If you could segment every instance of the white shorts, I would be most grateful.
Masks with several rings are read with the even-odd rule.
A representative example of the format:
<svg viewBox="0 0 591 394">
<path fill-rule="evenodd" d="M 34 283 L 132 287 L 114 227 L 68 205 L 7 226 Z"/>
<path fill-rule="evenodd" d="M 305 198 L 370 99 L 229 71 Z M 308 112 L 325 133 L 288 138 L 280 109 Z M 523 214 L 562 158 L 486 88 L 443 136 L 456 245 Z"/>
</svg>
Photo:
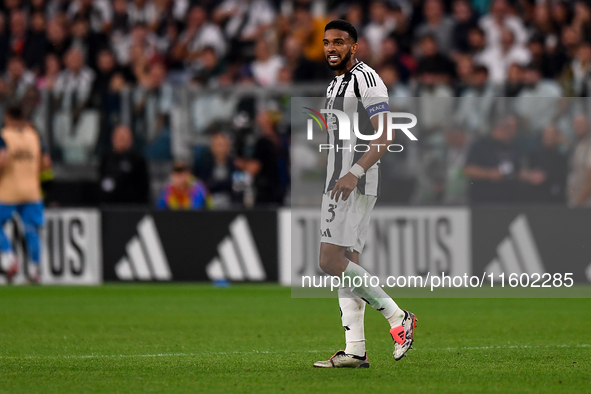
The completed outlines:
<svg viewBox="0 0 591 394">
<path fill-rule="evenodd" d="M 365 244 L 367 231 L 369 224 L 371 211 L 372 211 L 378 197 L 374 196 L 362 195 L 356 187 L 345 202 L 342 199 L 342 194 L 337 203 L 330 196 L 330 192 L 324 194 L 322 200 L 321 222 L 320 226 L 321 236 L 321 242 L 332 244 L 345 247 L 350 251 L 354 251 L 361 253 Z"/>
</svg>

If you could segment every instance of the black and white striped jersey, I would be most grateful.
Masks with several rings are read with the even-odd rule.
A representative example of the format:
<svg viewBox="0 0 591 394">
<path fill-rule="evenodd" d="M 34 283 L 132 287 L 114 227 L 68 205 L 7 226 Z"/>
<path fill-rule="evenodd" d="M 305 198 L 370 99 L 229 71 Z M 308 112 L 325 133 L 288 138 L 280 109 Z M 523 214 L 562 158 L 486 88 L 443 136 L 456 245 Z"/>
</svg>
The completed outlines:
<svg viewBox="0 0 591 394">
<path fill-rule="evenodd" d="M 369 118 L 389 110 L 387 89 L 383 81 L 373 69 L 360 61 L 347 72 L 334 78 L 327 88 L 326 103 L 325 108 L 341 110 L 350 117 L 350 140 L 342 140 L 338 138 L 340 125 L 334 114 L 326 113 L 326 119 L 328 130 L 328 142 L 333 148 L 328 150 L 327 173 L 324 192 L 332 191 L 338 179 L 347 174 L 351 168 L 361 157 L 365 153 L 360 145 L 367 145 L 372 142 L 357 138 L 353 131 L 354 113 L 358 113 L 359 132 L 368 135 L 376 134 Z M 379 188 L 379 160 L 366 173 L 358 182 L 357 187 L 362 194 L 377 196 Z"/>
</svg>

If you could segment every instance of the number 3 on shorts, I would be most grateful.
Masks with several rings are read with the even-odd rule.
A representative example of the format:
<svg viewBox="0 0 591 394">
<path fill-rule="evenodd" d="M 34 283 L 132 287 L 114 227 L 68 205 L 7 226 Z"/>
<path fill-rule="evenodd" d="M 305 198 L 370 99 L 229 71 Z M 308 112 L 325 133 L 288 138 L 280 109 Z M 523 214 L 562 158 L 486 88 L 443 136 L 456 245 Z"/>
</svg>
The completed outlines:
<svg viewBox="0 0 591 394">
<path fill-rule="evenodd" d="M 333 221 L 336 215 L 335 210 L 337 207 L 337 205 L 335 204 L 329 204 L 328 212 L 332 214 L 331 215 L 330 219 L 326 219 L 326 223 L 327 221 L 329 223 Z"/>
</svg>

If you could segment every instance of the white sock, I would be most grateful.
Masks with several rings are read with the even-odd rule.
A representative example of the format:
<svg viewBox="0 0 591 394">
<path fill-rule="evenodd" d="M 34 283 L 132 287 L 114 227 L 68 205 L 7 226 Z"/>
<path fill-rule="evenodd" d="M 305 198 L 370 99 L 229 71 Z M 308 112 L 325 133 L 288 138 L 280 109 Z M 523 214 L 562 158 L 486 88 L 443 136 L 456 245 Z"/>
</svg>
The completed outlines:
<svg viewBox="0 0 591 394">
<path fill-rule="evenodd" d="M 351 292 L 351 288 L 341 287 L 338 291 L 339 303 L 341 314 L 342 323 L 345 330 L 345 334 L 346 344 L 345 353 L 360 356 L 364 356 L 366 352 L 365 346 L 364 325 L 364 320 L 365 302 Z"/>
<path fill-rule="evenodd" d="M 33 277 L 40 274 L 40 268 L 39 264 L 35 264 L 30 262 L 28 264 L 28 274 Z"/>
<path fill-rule="evenodd" d="M 350 261 L 344 272 L 344 276 L 351 278 L 351 291 L 370 305 L 375 309 L 381 312 L 390 324 L 391 328 L 401 325 L 404 317 L 404 312 L 398 306 L 381 287 L 373 287 L 369 285 L 369 278 L 371 275 L 361 266 Z M 361 286 L 357 287 L 353 287 L 355 277 L 361 277 Z M 359 283 L 358 279 L 356 282 Z"/>
<path fill-rule="evenodd" d="M 10 252 L 2 252 L 0 257 L 0 261 L 2 265 L 2 269 L 5 271 L 8 271 L 12 265 L 14 261 L 14 254 L 11 250 Z"/>
</svg>

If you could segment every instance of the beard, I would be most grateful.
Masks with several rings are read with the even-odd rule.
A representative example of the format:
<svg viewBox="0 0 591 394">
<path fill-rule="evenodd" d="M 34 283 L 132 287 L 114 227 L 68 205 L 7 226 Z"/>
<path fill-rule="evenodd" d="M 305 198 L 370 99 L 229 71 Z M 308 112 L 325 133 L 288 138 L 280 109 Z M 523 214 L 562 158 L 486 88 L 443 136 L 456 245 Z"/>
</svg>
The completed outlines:
<svg viewBox="0 0 591 394">
<path fill-rule="evenodd" d="M 342 60 L 338 63 L 334 65 L 330 64 L 327 58 L 326 57 L 327 64 L 329 68 L 330 69 L 334 71 L 338 71 L 342 70 L 346 68 L 346 66 L 351 58 L 352 54 L 351 55 L 351 50 L 349 50 Z"/>
</svg>

